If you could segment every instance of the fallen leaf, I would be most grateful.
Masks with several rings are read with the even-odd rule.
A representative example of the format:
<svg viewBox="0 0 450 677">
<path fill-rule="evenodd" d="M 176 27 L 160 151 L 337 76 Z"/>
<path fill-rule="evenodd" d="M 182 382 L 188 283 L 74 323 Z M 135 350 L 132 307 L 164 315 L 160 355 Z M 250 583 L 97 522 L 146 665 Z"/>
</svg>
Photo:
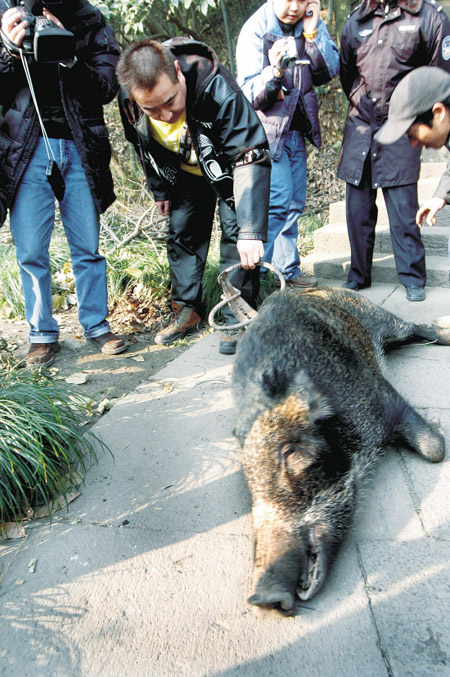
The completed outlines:
<svg viewBox="0 0 450 677">
<path fill-rule="evenodd" d="M 56 500 L 52 502 L 47 506 L 45 505 L 33 511 L 33 518 L 39 518 L 46 517 L 53 513 L 58 511 L 65 507 L 71 502 L 81 495 L 81 491 L 75 490 L 68 493 L 64 496 L 61 496 Z"/>
<path fill-rule="evenodd" d="M 8 522 L 0 526 L 0 539 L 11 539 L 22 538 L 26 536 L 25 529 L 14 522 Z"/>
<path fill-rule="evenodd" d="M 81 372 L 77 372 L 72 374 L 65 379 L 66 382 L 70 384 L 80 385 L 86 383 L 88 380 L 88 376 L 85 374 Z"/>
<path fill-rule="evenodd" d="M 31 560 L 30 561 L 27 568 L 30 572 L 31 573 L 35 573 L 36 565 L 36 564 L 38 560 L 35 558 Z"/>
</svg>

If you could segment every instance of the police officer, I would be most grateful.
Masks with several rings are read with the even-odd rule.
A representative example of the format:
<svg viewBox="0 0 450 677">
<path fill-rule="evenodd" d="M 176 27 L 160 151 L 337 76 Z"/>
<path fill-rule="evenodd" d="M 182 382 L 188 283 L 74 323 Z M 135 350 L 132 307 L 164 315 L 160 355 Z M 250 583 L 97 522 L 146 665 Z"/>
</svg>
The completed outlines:
<svg viewBox="0 0 450 677">
<path fill-rule="evenodd" d="M 387 118 L 390 98 L 395 87 L 406 74 L 419 66 L 430 65 L 450 70 L 450 23 L 442 9 L 434 0 L 399 0 L 392 3 L 364 0 L 348 18 L 341 35 L 340 77 L 349 105 L 337 175 L 346 182 L 346 204 L 347 224 L 351 250 L 351 263 L 347 282 L 342 286 L 355 290 L 370 286 L 372 261 L 377 217 L 376 194 L 378 188 L 382 188 L 389 218 L 390 231 L 398 277 L 406 289 L 408 301 L 424 301 L 426 287 L 425 251 L 415 217 L 418 208 L 417 185 L 420 169 L 420 149 L 410 146 L 406 133 L 393 145 L 381 146 L 373 137 Z"/>
</svg>

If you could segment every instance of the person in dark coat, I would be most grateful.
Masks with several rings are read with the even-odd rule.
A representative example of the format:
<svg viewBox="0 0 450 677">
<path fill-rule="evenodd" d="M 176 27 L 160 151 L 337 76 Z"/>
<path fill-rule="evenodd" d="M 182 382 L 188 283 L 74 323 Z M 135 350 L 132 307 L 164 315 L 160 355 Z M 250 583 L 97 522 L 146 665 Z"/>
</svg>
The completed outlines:
<svg viewBox="0 0 450 677">
<path fill-rule="evenodd" d="M 49 264 L 49 246 L 54 222 L 56 197 L 69 244 L 78 300 L 78 314 L 86 339 L 91 341 L 105 354 L 116 354 L 127 350 L 127 344 L 109 330 L 107 301 L 106 260 L 98 253 L 100 216 L 115 199 L 109 164 L 111 152 L 102 107 L 113 99 L 118 90 L 115 68 L 120 53 L 118 44 L 100 11 L 85 0 L 64 0 L 59 4 L 52 4 L 53 15 L 44 4 L 37 9 L 44 17 L 53 21 L 58 27 L 72 32 L 75 37 L 75 56 L 58 64 L 58 55 L 50 55 L 52 62 L 38 62 L 35 55 L 23 53 L 27 25 L 22 6 L 12 6 L 3 0 L 0 52 L 0 224 L 4 222 L 8 211 L 23 287 L 26 318 L 30 326 L 30 347 L 26 360 L 27 365 L 51 365 L 59 348 L 59 327 L 52 313 L 51 276 Z M 31 96 L 34 89 L 42 124 Z M 26 78 L 25 70 L 28 65 L 32 85 Z"/>
<path fill-rule="evenodd" d="M 444 146 L 450 151 L 450 74 L 442 69 L 424 66 L 410 72 L 398 85 L 392 95 L 389 107 L 388 119 L 376 134 L 376 141 L 383 145 L 395 143 L 402 135 L 407 134 L 411 147 L 440 149 Z M 450 158 L 433 196 L 422 204 L 416 215 L 416 221 L 419 227 L 423 227 L 424 219 L 431 228 L 436 222 L 436 213 L 450 203 Z M 437 320 L 439 326 L 450 329 L 450 315 Z M 450 240 L 449 242 L 449 261 L 450 259 Z"/>
<path fill-rule="evenodd" d="M 351 261 L 347 282 L 342 286 L 356 290 L 370 286 L 372 261 L 377 217 L 376 194 L 378 188 L 382 188 L 389 218 L 390 231 L 398 277 L 406 289 L 406 296 L 409 301 L 423 301 L 425 297 L 426 272 L 424 248 L 415 218 L 418 207 L 417 186 L 420 169 L 420 148 L 410 146 L 406 134 L 389 146 L 381 146 L 373 137 L 387 118 L 389 103 L 394 88 L 407 73 L 422 65 L 437 66 L 450 71 L 450 23 L 441 7 L 432 0 L 399 0 L 393 3 L 364 0 L 353 12 L 344 27 L 341 38 L 340 77 L 349 105 L 338 169 L 338 177 L 346 181 L 346 202 L 347 224 L 351 250 Z"/>
<path fill-rule="evenodd" d="M 255 307 L 259 286 L 259 270 L 255 267 L 264 255 L 263 243 L 266 239 L 270 175 L 270 159 L 266 134 L 256 114 L 234 79 L 207 45 L 187 38 L 175 38 L 164 43 L 148 40 L 137 42 L 126 49 L 120 59 L 117 71 L 124 95 L 120 99 L 126 137 L 134 144 L 140 156 L 159 213 L 170 218 L 167 252 L 170 266 L 172 322 L 154 337 L 157 343 L 169 345 L 177 339 L 196 331 L 202 315 L 202 278 L 209 246 L 217 196 L 222 234 L 220 246 L 220 270 L 241 263 L 242 269 L 233 271 L 229 279 L 249 304 Z M 233 355 L 240 335 L 232 326 L 237 321 L 227 307 L 223 311 L 229 330 L 222 335 L 219 352 Z"/>
</svg>

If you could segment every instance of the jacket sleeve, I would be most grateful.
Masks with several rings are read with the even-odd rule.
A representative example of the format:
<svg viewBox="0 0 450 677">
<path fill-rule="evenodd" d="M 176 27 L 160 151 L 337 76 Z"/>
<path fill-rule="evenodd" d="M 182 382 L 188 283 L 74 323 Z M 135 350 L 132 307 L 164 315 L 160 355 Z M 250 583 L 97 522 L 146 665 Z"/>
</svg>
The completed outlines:
<svg viewBox="0 0 450 677">
<path fill-rule="evenodd" d="M 233 188 L 237 222 L 239 229 L 239 239 L 256 239 L 267 240 L 268 203 L 270 182 L 270 169 L 271 165 L 267 139 L 263 128 L 254 110 L 240 90 L 231 90 L 223 100 L 217 115 L 213 130 L 218 142 L 218 146 L 233 175 Z"/>
<path fill-rule="evenodd" d="M 336 44 L 332 41 L 325 24 L 321 19 L 318 23 L 318 32 L 315 41 L 305 40 L 305 50 L 310 62 L 310 67 L 314 86 L 319 86 L 328 82 L 336 76 L 339 70 L 339 53 Z"/>
<path fill-rule="evenodd" d="M 72 69 L 65 69 L 65 79 L 70 81 L 69 87 L 75 94 L 86 96 L 87 92 L 94 93 L 103 106 L 113 100 L 118 91 L 119 87 L 116 76 L 116 68 L 120 53 L 120 48 L 115 38 L 111 28 L 103 23 L 100 27 L 96 26 L 95 30 L 89 31 L 80 40 L 77 46 L 76 56 L 77 60 Z"/>
<path fill-rule="evenodd" d="M 444 11 L 439 12 L 431 6 L 429 18 L 422 30 L 423 39 L 425 44 L 426 56 L 424 63 L 430 66 L 436 66 L 450 72 L 450 60 L 448 57 L 448 51 L 450 48 L 450 22 Z M 444 59 L 444 47 L 446 47 L 445 57 Z M 443 43 L 445 39 L 445 46 Z"/>
<path fill-rule="evenodd" d="M 256 32 L 244 27 L 239 36 L 236 50 L 237 80 L 247 98 L 256 109 L 265 110 L 269 109 L 276 101 L 282 85 L 282 79 L 274 78 L 271 64 L 266 64 L 263 47 L 263 39 Z"/>
<path fill-rule="evenodd" d="M 339 73 L 342 86 L 347 99 L 350 100 L 350 96 L 355 84 L 360 77 L 360 75 L 356 63 L 356 55 L 350 43 L 349 34 L 349 23 L 347 22 L 341 34 L 340 55 L 340 64 Z"/>
</svg>

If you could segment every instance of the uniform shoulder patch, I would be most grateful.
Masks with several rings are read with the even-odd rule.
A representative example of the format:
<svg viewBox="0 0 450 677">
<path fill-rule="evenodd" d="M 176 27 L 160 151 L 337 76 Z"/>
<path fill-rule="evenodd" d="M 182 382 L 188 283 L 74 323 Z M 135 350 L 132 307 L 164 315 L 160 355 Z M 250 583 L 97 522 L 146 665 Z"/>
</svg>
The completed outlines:
<svg viewBox="0 0 450 677">
<path fill-rule="evenodd" d="M 442 44 L 442 58 L 446 61 L 450 59 L 450 36 L 447 36 L 443 39 Z"/>
</svg>

